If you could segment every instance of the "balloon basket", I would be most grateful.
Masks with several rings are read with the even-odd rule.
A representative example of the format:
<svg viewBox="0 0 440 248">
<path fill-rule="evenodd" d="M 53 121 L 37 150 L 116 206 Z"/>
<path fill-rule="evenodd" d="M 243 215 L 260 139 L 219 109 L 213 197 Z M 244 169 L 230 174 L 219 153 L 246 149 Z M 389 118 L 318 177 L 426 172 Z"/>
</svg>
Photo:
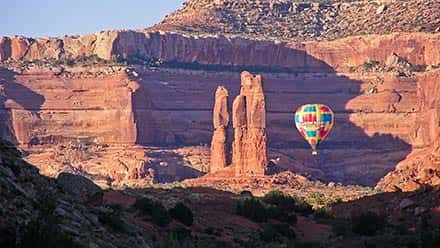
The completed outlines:
<svg viewBox="0 0 440 248">
<path fill-rule="evenodd" d="M 312 155 L 315 156 L 319 155 L 318 154 L 318 152 L 316 151 L 312 151 Z"/>
</svg>

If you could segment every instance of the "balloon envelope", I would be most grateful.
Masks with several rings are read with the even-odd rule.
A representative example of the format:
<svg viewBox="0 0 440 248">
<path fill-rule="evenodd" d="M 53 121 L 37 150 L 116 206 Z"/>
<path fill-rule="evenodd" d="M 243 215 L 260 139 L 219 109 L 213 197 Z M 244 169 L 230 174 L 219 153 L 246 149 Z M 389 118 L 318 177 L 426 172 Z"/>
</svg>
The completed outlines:
<svg viewBox="0 0 440 248">
<path fill-rule="evenodd" d="M 302 106 L 296 111 L 295 116 L 295 123 L 297 128 L 300 133 L 304 138 L 311 146 L 313 150 L 312 154 L 315 155 L 317 154 L 316 150 L 319 143 L 326 138 L 329 133 L 333 127 L 334 123 L 334 114 L 332 110 L 327 106 L 322 104 L 307 104 Z"/>
</svg>

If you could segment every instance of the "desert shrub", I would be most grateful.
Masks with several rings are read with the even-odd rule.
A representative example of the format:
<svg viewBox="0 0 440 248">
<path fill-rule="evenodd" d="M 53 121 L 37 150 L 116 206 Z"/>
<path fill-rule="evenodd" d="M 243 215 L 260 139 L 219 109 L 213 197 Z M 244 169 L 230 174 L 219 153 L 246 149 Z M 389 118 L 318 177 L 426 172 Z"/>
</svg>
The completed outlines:
<svg viewBox="0 0 440 248">
<path fill-rule="evenodd" d="M 249 190 L 245 190 L 241 192 L 240 195 L 241 196 L 245 197 L 249 197 L 252 198 L 253 196 L 252 192 L 248 191 Z"/>
<path fill-rule="evenodd" d="M 138 198 L 133 206 L 133 207 L 141 212 L 141 213 L 151 217 L 152 222 L 160 226 L 165 226 L 170 223 L 171 219 L 171 218 L 168 212 L 164 206 L 159 202 L 157 202 L 147 198 Z"/>
<path fill-rule="evenodd" d="M 114 231 L 122 233 L 128 232 L 127 231 L 126 225 L 122 219 L 121 213 L 119 212 L 113 212 L 111 213 L 101 213 L 98 217 L 99 221 L 105 225 L 109 227 Z"/>
<path fill-rule="evenodd" d="M 324 207 L 316 209 L 313 215 L 313 216 L 315 220 L 324 219 L 333 219 L 334 217 L 334 216 L 330 208 L 326 207 Z"/>
<path fill-rule="evenodd" d="M 335 236 L 342 236 L 346 235 L 351 232 L 351 225 L 350 221 L 342 219 L 336 219 L 332 221 L 332 231 Z"/>
<path fill-rule="evenodd" d="M 237 204 L 236 213 L 241 216 L 245 217 L 253 221 L 258 222 L 263 222 L 267 221 L 267 211 L 266 209 L 259 200 L 253 199 L 247 199 L 242 202 L 238 202 Z"/>
<path fill-rule="evenodd" d="M 289 212 L 293 212 L 293 211 L 305 214 L 307 215 L 313 212 L 311 205 L 307 203 L 303 198 L 293 197 L 278 190 L 274 190 L 269 192 L 263 197 L 263 201 L 268 204 L 275 206 L 286 216 Z"/>
<path fill-rule="evenodd" d="M 297 217 L 294 211 L 290 210 L 286 210 L 274 205 L 271 205 L 266 208 L 268 214 L 268 218 L 275 219 L 282 222 L 293 224 L 297 222 Z"/>
<path fill-rule="evenodd" d="M 386 226 L 387 223 L 385 217 L 370 211 L 368 211 L 368 212 L 360 214 L 360 215 L 352 217 L 352 230 L 353 232 L 361 235 L 372 236 L 376 234 L 376 232 L 382 229 Z"/>
<path fill-rule="evenodd" d="M 2 164 L 6 167 L 10 168 L 14 175 L 19 175 L 21 171 L 21 166 L 22 162 L 20 161 L 21 153 L 18 149 L 16 149 L 14 145 L 10 142 L 5 140 L 0 139 L 0 151 L 3 162 Z"/>
<path fill-rule="evenodd" d="M 271 242 L 275 241 L 278 237 L 276 229 L 270 225 L 266 225 L 260 233 L 260 237 L 263 241 L 267 242 Z"/>
<path fill-rule="evenodd" d="M 316 192 L 309 194 L 308 197 L 311 202 L 316 204 L 317 205 L 325 205 L 325 198 L 324 194 Z"/>
<path fill-rule="evenodd" d="M 266 203 L 278 206 L 279 207 L 286 210 L 294 210 L 295 206 L 295 202 L 296 203 L 294 198 L 278 190 L 273 190 L 269 192 L 263 197 L 263 201 Z"/>
<path fill-rule="evenodd" d="M 381 62 L 377 61 L 371 60 L 373 61 L 366 61 L 362 66 L 365 71 L 370 71 L 375 67 L 381 64 L 379 63 Z"/>
<path fill-rule="evenodd" d="M 264 227 L 260 232 L 260 237 L 263 241 L 268 242 L 273 242 L 279 240 L 283 238 L 286 238 L 290 240 L 294 240 L 296 237 L 296 235 L 293 229 L 291 229 L 289 225 L 285 224 L 268 224 L 264 226 Z"/>
<path fill-rule="evenodd" d="M 219 236 L 217 237 L 221 236 L 223 231 L 222 228 L 207 227 L 204 231 L 206 234 L 210 235 Z"/>
<path fill-rule="evenodd" d="M 72 238 L 65 234 L 60 231 L 56 224 L 55 224 L 50 221 L 45 221 L 39 220 L 32 221 L 25 226 L 21 234 L 21 248 L 51 248 L 64 247 L 68 248 L 71 247 L 76 247 L 72 239 Z"/>
<path fill-rule="evenodd" d="M 164 241 L 162 246 L 161 247 L 171 248 L 192 247 L 193 247 L 192 242 L 192 240 L 191 231 L 185 228 L 181 227 L 176 227 L 171 230 L 170 231 Z"/>
<path fill-rule="evenodd" d="M 191 226 L 192 225 L 194 220 L 193 215 L 193 214 L 190 208 L 189 208 L 185 205 L 183 203 L 179 202 L 172 208 L 169 211 L 170 216 L 174 219 L 179 221 L 185 225 L 187 226 Z"/>
<path fill-rule="evenodd" d="M 317 248 L 326 247 L 318 241 L 295 241 L 294 246 L 292 247 L 299 248 Z"/>
<path fill-rule="evenodd" d="M 15 228 L 9 228 L 12 226 L 6 226 L 4 227 L 0 227 L 0 247 L 15 247 L 16 242 L 17 238 L 16 236 L 16 232 Z"/>
</svg>

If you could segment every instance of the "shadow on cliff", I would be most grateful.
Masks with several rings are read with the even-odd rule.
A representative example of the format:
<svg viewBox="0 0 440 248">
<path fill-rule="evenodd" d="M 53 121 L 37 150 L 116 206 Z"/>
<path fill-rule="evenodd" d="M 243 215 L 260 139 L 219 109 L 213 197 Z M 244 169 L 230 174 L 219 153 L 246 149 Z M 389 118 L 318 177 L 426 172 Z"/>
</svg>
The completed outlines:
<svg viewBox="0 0 440 248">
<path fill-rule="evenodd" d="M 352 79 L 346 76 L 337 74 L 334 69 L 323 61 L 319 60 L 312 56 L 305 54 L 307 63 L 316 66 L 312 68 L 306 68 L 305 73 L 294 75 L 292 81 L 288 87 L 276 81 L 265 80 L 265 86 L 268 114 L 268 121 L 267 125 L 269 146 L 272 148 L 289 149 L 291 158 L 301 163 L 303 167 L 322 172 L 314 175 L 315 177 L 328 182 L 332 181 L 344 184 L 357 184 L 369 186 L 374 186 L 381 178 L 394 169 L 397 163 L 405 159 L 413 147 L 401 139 L 385 132 L 371 134 L 367 134 L 364 129 L 349 119 L 351 114 L 368 115 L 377 98 L 371 98 L 373 102 L 366 104 L 364 103 L 354 110 L 347 104 L 363 94 L 361 87 L 362 81 Z M 335 126 L 330 134 L 319 146 L 320 153 L 317 157 L 310 155 L 310 147 L 303 139 L 297 131 L 293 119 L 295 110 L 302 105 L 308 103 L 319 103 L 329 105 L 335 111 Z M 289 141 L 279 142 L 278 136 L 271 125 L 278 125 L 284 127 L 291 127 L 291 137 Z M 286 100 L 285 104 L 292 106 L 290 113 L 291 118 L 276 118 L 277 114 L 284 114 L 276 110 L 280 100 Z M 287 166 L 280 170 L 293 170 Z M 376 121 L 372 119 L 366 121 Z"/>
<path fill-rule="evenodd" d="M 440 227 L 440 207 L 439 203 L 440 199 L 440 193 L 439 189 L 433 188 L 427 185 L 423 185 L 419 190 L 408 192 L 384 192 L 354 200 L 333 204 L 332 209 L 336 217 L 341 218 L 349 218 L 353 216 L 358 216 L 363 213 L 371 211 L 384 216 L 387 216 L 389 221 L 400 226 L 404 226 L 408 228 L 418 228 L 423 220 L 427 221 L 426 225 L 433 227 Z"/>
<path fill-rule="evenodd" d="M 2 87 L 0 90 L 1 94 L 0 98 L 1 114 L 1 121 L 0 125 L 1 131 L 1 136 L 14 143 L 17 144 L 24 142 L 28 142 L 31 140 L 18 140 L 24 137 L 18 137 L 19 133 L 26 130 L 14 130 L 22 128 L 27 129 L 23 126 L 29 125 L 30 129 L 32 123 L 28 123 L 22 118 L 35 118 L 40 119 L 39 111 L 45 100 L 44 96 L 37 93 L 16 81 L 16 73 L 10 70 L 4 68 L 0 68 L 0 86 Z M 27 114 L 19 115 L 14 117 L 13 110 L 20 110 L 29 111 L 29 115 Z M 16 118 L 22 122 L 13 124 L 13 118 Z"/>
<path fill-rule="evenodd" d="M 167 113 L 156 112 L 154 118 L 151 110 L 158 106 L 143 106 L 143 109 L 135 109 L 135 118 L 138 125 L 138 143 L 143 144 L 161 146 L 165 144 L 183 145 L 210 144 L 209 136 L 204 132 L 200 132 L 200 123 L 211 129 L 212 111 L 215 90 L 220 81 L 229 91 L 229 109 L 235 96 L 239 94 L 240 84 L 238 71 L 245 70 L 263 75 L 268 115 L 267 124 L 269 147 L 277 149 L 285 149 L 284 153 L 303 167 L 307 172 L 308 168 L 323 172 L 315 178 L 347 184 L 357 184 L 373 186 L 411 152 L 411 145 L 391 134 L 383 132 L 370 135 L 350 120 L 350 115 L 354 112 L 348 108 L 347 104 L 363 94 L 361 87 L 362 82 L 339 74 L 329 65 L 325 62 L 296 49 L 291 49 L 288 53 L 276 55 L 286 61 L 291 60 L 304 60 L 297 63 L 306 65 L 299 68 L 285 68 L 245 66 L 233 66 L 219 65 L 217 69 L 212 65 L 207 66 L 199 64 L 184 67 L 192 70 L 209 71 L 209 73 L 196 73 L 191 75 L 199 88 L 203 81 L 203 89 L 197 88 L 198 93 L 196 102 L 198 107 L 187 103 L 192 100 L 187 97 L 192 97 L 189 93 L 185 94 L 185 90 L 195 90 L 183 88 L 188 85 L 189 76 L 182 71 L 182 79 L 175 75 L 168 78 L 152 79 L 172 82 L 174 88 L 169 93 L 178 96 L 183 105 L 182 110 L 190 112 L 191 108 L 198 111 L 197 115 L 181 115 L 174 117 L 170 114 L 179 109 L 167 109 Z M 318 157 L 311 156 L 309 147 L 296 130 L 293 120 L 294 113 L 298 107 L 307 103 L 321 103 L 330 106 L 336 114 L 336 124 L 334 129 L 326 140 L 319 147 L 321 152 Z M 140 94 L 135 102 L 147 102 L 148 98 L 157 103 L 168 93 L 164 93 L 159 96 L 155 94 L 148 96 Z M 178 127 L 167 127 L 154 124 L 154 120 L 160 115 L 162 119 L 167 118 L 167 123 L 172 123 Z M 146 93 L 160 84 L 145 83 L 140 86 Z M 369 106 L 362 102 L 363 109 L 355 110 L 361 112 L 369 112 Z M 294 166 L 286 165 L 280 169 L 298 171 Z M 235 76 L 222 76 L 215 72 L 225 72 Z M 195 134 L 200 133 L 200 138 L 195 135 L 188 135 L 192 130 Z M 213 79 L 214 75 L 219 75 L 221 79 Z M 166 101 L 174 101 L 171 97 Z M 229 137 L 233 137 L 230 130 Z M 225 78 L 232 79 L 227 82 Z M 157 74 L 166 77 L 162 74 Z"/>
</svg>

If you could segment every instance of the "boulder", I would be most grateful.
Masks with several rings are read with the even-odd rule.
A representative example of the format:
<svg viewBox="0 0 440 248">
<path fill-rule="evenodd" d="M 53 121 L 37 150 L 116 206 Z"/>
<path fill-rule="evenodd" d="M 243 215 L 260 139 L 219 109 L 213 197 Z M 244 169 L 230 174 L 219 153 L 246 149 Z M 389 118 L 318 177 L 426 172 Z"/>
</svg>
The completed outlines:
<svg viewBox="0 0 440 248">
<path fill-rule="evenodd" d="M 407 198 L 403 199 L 399 205 L 399 208 L 402 210 L 406 209 L 414 205 L 415 203 L 415 202 Z"/>
</svg>

